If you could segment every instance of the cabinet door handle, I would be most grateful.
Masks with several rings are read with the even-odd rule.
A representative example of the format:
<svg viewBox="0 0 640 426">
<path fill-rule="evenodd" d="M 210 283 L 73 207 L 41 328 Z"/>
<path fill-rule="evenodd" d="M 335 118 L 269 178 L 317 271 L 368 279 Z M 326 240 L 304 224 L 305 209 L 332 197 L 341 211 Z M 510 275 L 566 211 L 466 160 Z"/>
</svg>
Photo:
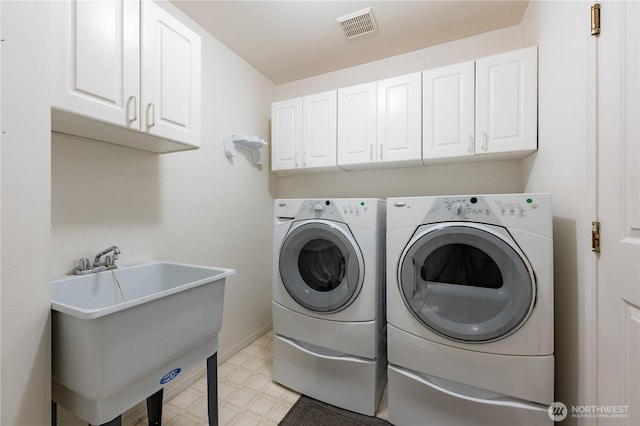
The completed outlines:
<svg viewBox="0 0 640 426">
<path fill-rule="evenodd" d="M 380 161 L 383 161 L 383 144 L 380 144 Z"/>
<path fill-rule="evenodd" d="M 138 97 L 131 95 L 127 101 L 126 108 L 127 119 L 128 125 L 130 125 L 138 119 L 137 114 L 137 98 Z M 133 101 L 133 117 L 131 117 L 131 104 Z"/>
<path fill-rule="evenodd" d="M 487 151 L 488 147 L 488 136 L 486 132 L 483 132 L 483 138 L 482 149 L 485 151 Z"/>
<path fill-rule="evenodd" d="M 307 165 L 307 152 L 304 152 L 303 155 L 302 161 L 303 167 L 306 167 Z"/>
<path fill-rule="evenodd" d="M 469 135 L 468 150 L 469 153 L 473 154 L 474 152 L 474 144 L 473 135 Z"/>
<path fill-rule="evenodd" d="M 147 129 L 151 129 L 150 128 L 155 126 L 155 106 L 152 102 L 147 105 L 146 113 Z M 151 110 L 153 110 L 150 116 L 150 114 L 149 114 Z"/>
<path fill-rule="evenodd" d="M 370 145 L 370 161 L 373 161 L 373 145 L 374 144 Z"/>
</svg>

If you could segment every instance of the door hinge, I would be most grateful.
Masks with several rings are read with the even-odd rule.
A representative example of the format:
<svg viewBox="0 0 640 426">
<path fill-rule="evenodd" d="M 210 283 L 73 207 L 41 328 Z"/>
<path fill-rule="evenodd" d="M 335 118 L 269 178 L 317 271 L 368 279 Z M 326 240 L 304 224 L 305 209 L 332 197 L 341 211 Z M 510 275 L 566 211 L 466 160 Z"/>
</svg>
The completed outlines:
<svg viewBox="0 0 640 426">
<path fill-rule="evenodd" d="M 592 223 L 592 251 L 598 253 L 600 252 L 600 223 L 599 221 L 595 221 L 593 222 Z"/>
<path fill-rule="evenodd" d="M 600 34 L 600 5 L 599 3 L 595 3 L 591 8 L 591 34 L 592 36 L 596 36 Z"/>
</svg>

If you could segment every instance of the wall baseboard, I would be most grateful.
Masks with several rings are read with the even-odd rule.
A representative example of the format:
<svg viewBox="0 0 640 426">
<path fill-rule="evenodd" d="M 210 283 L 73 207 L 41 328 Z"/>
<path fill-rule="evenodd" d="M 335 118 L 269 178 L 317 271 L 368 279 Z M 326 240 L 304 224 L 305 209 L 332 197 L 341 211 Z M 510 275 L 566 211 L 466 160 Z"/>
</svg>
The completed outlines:
<svg viewBox="0 0 640 426">
<path fill-rule="evenodd" d="M 197 366 L 189 371 L 182 380 L 176 383 L 172 383 L 164 388 L 164 393 L 163 397 L 164 401 L 169 401 L 187 389 L 199 380 L 207 376 L 206 361 L 204 361 Z M 272 324 L 269 323 L 235 345 L 223 353 L 218 353 L 218 366 L 225 362 L 261 336 L 268 332 L 272 328 Z M 133 426 L 139 421 L 147 416 L 146 402 L 144 401 L 125 412 L 122 416 L 122 426 Z"/>
</svg>

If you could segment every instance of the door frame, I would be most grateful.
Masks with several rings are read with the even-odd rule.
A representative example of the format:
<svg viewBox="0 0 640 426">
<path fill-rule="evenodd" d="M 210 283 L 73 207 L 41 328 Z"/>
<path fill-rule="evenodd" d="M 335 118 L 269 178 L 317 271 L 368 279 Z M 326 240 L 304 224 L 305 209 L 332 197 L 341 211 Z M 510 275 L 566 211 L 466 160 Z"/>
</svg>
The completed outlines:
<svg viewBox="0 0 640 426">
<path fill-rule="evenodd" d="M 579 334 L 583 336 L 582 348 L 584 354 L 583 365 L 578 368 L 584 375 L 584 380 L 578 388 L 578 403 L 586 405 L 598 405 L 598 287 L 599 283 L 598 274 L 598 256 L 588 245 L 588 233 L 591 229 L 591 222 L 599 220 L 599 211 L 598 180 L 599 172 L 598 155 L 599 143 L 598 130 L 599 110 L 598 101 L 599 79 L 598 72 L 599 45 L 597 36 L 589 36 L 586 62 L 587 66 L 587 109 L 586 132 L 587 136 L 585 153 L 586 161 L 586 167 L 585 192 L 586 196 L 584 221 L 579 227 L 585 234 L 581 247 L 583 263 L 582 271 L 585 283 L 579 322 L 582 326 Z M 593 425 L 598 424 L 595 418 L 583 418 L 578 420 L 578 424 Z M 582 396 L 579 392 L 582 387 Z"/>
</svg>

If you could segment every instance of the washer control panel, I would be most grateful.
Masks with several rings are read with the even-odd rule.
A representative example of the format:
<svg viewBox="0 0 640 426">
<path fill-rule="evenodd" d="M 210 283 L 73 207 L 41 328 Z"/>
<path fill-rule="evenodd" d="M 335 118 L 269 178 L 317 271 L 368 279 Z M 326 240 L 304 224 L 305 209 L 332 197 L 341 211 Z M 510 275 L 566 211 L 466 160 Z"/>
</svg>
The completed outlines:
<svg viewBox="0 0 640 426">
<path fill-rule="evenodd" d="M 427 216 L 431 221 L 440 220 L 462 220 L 460 221 L 469 220 L 485 222 L 493 216 L 493 212 L 484 199 L 474 196 L 469 197 L 446 197 L 438 198 L 433 204 L 429 210 Z"/>
<path fill-rule="evenodd" d="M 538 204 L 533 197 L 512 195 L 503 198 L 498 195 L 494 196 L 491 195 L 487 196 L 459 196 L 437 197 L 429 209 L 425 219 L 426 222 L 448 221 L 471 221 L 489 223 L 500 223 L 503 218 L 517 219 L 525 219 L 534 212 L 538 208 Z"/>
<path fill-rule="evenodd" d="M 344 216 L 352 215 L 356 217 L 367 213 L 369 209 L 369 207 L 366 202 L 362 201 L 358 202 L 348 202 L 340 203 L 340 209 Z"/>
<path fill-rule="evenodd" d="M 339 199 L 335 200 L 327 199 L 318 199 L 314 200 L 305 200 L 302 204 L 296 216 L 297 219 L 304 218 L 324 218 L 334 220 L 338 220 L 350 217 L 355 217 L 357 218 L 367 216 L 371 211 L 371 208 L 374 212 L 376 207 L 367 200 L 353 200 Z"/>
<path fill-rule="evenodd" d="M 340 212 L 335 203 L 331 200 L 305 200 L 302 205 L 296 217 L 300 218 L 301 216 L 309 218 L 327 218 L 336 219 L 341 217 Z"/>
<path fill-rule="evenodd" d="M 482 201 L 475 197 L 470 197 L 468 198 L 445 198 L 443 201 L 445 208 L 450 212 L 453 217 L 460 219 L 470 219 L 474 216 L 477 220 L 478 216 L 491 216 L 491 211 L 483 200 Z"/>
</svg>

